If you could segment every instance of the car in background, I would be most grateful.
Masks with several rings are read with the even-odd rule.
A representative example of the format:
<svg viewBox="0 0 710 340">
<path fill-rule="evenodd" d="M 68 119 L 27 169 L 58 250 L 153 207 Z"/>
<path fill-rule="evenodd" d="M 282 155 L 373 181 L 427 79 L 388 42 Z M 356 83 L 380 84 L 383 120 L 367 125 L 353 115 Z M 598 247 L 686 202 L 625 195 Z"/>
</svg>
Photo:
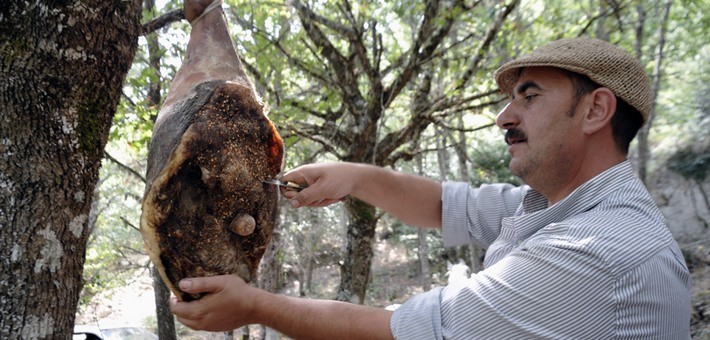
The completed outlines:
<svg viewBox="0 0 710 340">
<path fill-rule="evenodd" d="M 152 332 L 142 327 L 132 326 L 120 326 L 100 327 L 97 325 L 75 325 L 72 339 L 75 340 L 132 340 L 158 340 L 158 336 Z"/>
</svg>

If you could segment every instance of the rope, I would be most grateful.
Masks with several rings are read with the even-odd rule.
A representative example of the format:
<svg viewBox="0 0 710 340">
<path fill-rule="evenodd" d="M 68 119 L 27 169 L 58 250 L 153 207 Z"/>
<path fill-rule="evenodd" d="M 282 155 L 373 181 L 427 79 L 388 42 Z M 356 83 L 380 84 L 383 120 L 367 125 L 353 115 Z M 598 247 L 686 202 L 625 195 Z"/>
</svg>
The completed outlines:
<svg viewBox="0 0 710 340">
<path fill-rule="evenodd" d="M 207 14 L 211 11 L 216 8 L 221 7 L 222 1 L 223 0 L 213 0 L 213 2 L 203 10 L 203 11 L 190 25 L 194 26 Z"/>
</svg>

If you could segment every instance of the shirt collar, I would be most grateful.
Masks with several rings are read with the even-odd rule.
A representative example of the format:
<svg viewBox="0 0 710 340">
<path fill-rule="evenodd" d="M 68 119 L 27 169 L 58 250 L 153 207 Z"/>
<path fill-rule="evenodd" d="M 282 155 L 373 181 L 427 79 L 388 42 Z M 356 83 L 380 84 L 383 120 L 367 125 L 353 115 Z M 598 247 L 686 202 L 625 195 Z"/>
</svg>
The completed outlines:
<svg viewBox="0 0 710 340">
<path fill-rule="evenodd" d="M 569 217 L 591 209 L 604 199 L 611 192 L 616 190 L 623 185 L 634 178 L 633 169 L 629 161 L 625 160 L 599 174 L 581 185 L 563 199 L 550 207 L 547 206 L 548 202 L 546 198 L 531 188 L 526 193 L 515 219 L 518 226 L 527 224 L 526 220 L 538 227 L 561 221 Z"/>
</svg>

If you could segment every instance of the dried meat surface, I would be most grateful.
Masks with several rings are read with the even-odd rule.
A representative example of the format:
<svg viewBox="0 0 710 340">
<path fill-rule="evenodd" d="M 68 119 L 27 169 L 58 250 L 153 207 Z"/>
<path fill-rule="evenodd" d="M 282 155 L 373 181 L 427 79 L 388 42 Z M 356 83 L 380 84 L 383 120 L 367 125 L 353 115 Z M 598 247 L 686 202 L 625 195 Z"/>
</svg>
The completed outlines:
<svg viewBox="0 0 710 340">
<path fill-rule="evenodd" d="M 189 301 L 201 296 L 182 293 L 177 287 L 179 280 L 189 277 L 235 274 L 249 281 L 254 279 L 259 262 L 271 238 L 277 212 L 278 191 L 274 186 L 263 184 L 261 180 L 275 177 L 282 170 L 283 144 L 274 126 L 266 117 L 264 106 L 243 70 L 228 33 L 221 7 L 216 7 L 197 21 L 194 16 L 207 6 L 200 1 L 185 3 L 185 15 L 193 25 L 185 59 L 172 84 L 165 102 L 158 115 L 149 148 L 146 192 L 142 203 L 141 230 L 147 251 L 165 283 L 179 299 Z"/>
</svg>

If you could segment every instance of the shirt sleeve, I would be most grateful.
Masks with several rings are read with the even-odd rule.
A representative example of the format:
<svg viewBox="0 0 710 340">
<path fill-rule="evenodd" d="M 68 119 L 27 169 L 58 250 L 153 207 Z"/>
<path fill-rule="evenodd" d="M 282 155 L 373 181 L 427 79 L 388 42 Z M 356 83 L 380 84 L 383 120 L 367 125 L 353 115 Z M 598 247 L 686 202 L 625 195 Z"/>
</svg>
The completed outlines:
<svg viewBox="0 0 710 340">
<path fill-rule="evenodd" d="M 614 311 L 614 281 L 603 265 L 580 266 L 595 257 L 587 251 L 585 246 L 562 240 L 552 240 L 529 247 L 522 247 L 492 266 L 474 275 L 465 283 L 450 285 L 417 295 L 397 309 L 392 316 L 390 328 L 395 339 L 509 339 L 532 338 L 613 338 L 612 329 L 600 325 L 613 325 Z"/>
<path fill-rule="evenodd" d="M 418 294 L 406 301 L 403 305 L 396 309 L 390 321 L 390 331 L 395 339 L 443 339 L 440 300 L 440 294 L 444 287 L 437 287 L 425 293 Z"/>
<path fill-rule="evenodd" d="M 473 188 L 468 183 L 460 182 L 443 182 L 442 187 L 442 235 L 445 246 L 449 247 L 473 243 L 486 248 L 495 241 L 500 232 L 502 218 L 514 215 L 528 189 L 527 185 L 519 188 L 509 184 L 497 184 L 483 185 L 479 188 Z"/>
</svg>

